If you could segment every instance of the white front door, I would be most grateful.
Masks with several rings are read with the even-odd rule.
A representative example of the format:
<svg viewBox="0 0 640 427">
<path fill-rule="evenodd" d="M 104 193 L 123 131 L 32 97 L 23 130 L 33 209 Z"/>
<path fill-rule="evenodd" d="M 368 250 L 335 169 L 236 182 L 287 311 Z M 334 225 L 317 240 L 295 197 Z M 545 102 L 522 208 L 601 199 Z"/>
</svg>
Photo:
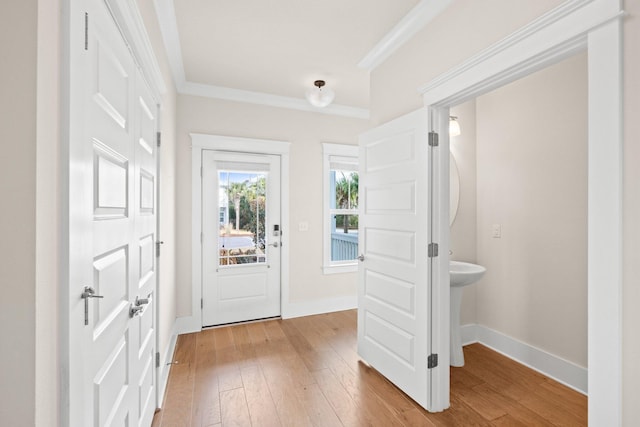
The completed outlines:
<svg viewBox="0 0 640 427">
<path fill-rule="evenodd" d="M 156 139 L 158 106 L 135 63 L 127 46 L 103 1 L 92 0 L 74 4 L 72 24 L 72 34 L 77 31 L 76 24 L 87 34 L 86 42 L 71 49 L 70 113 L 68 222 L 69 234 L 69 274 L 68 361 L 65 365 L 68 371 L 69 401 L 63 408 L 63 420 L 72 426 L 150 426 L 155 408 L 155 356 L 156 348 L 154 303 L 156 284 L 156 216 L 157 154 Z"/>
<path fill-rule="evenodd" d="M 209 326 L 279 316 L 281 312 L 280 303 L 281 240 L 280 215 L 280 157 L 275 155 L 250 154 L 203 150 L 202 161 L 202 211 L 203 326 Z"/>
<path fill-rule="evenodd" d="M 428 248 L 430 241 L 430 180 L 427 111 L 419 110 L 360 135 L 360 194 L 360 217 L 359 246 L 362 253 L 359 271 L 358 314 L 358 353 L 362 358 L 423 407 L 429 409 L 430 383 L 428 360 L 431 351 L 429 339 L 432 320 L 430 312 L 430 275 L 431 269 Z"/>
</svg>

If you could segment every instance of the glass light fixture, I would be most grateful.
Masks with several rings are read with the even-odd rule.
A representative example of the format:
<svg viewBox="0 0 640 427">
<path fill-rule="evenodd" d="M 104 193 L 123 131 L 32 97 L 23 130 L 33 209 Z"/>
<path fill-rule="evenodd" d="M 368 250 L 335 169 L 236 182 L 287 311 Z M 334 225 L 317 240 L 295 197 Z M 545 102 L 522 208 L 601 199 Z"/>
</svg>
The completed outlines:
<svg viewBox="0 0 640 427">
<path fill-rule="evenodd" d="M 452 136 L 457 136 L 461 134 L 461 131 L 459 123 L 457 120 L 459 118 L 456 116 L 450 116 L 449 119 L 449 135 Z"/>
<path fill-rule="evenodd" d="M 333 90 L 326 88 L 322 89 L 326 84 L 324 80 L 316 80 L 314 83 L 315 88 L 306 91 L 306 98 L 310 104 L 314 106 L 319 108 L 323 108 L 329 105 L 334 100 L 335 94 Z"/>
</svg>

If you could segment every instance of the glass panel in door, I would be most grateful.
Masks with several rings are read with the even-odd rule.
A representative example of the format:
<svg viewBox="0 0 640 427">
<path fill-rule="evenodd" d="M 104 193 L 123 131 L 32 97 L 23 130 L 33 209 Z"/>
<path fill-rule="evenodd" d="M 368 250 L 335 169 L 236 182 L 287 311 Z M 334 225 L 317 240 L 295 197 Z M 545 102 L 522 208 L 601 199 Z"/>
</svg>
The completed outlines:
<svg viewBox="0 0 640 427">
<path fill-rule="evenodd" d="M 218 190 L 220 211 L 219 210 L 218 266 L 223 267 L 229 267 L 241 264 L 267 263 L 267 255 L 265 250 L 266 202 L 266 173 L 260 172 L 247 172 L 227 170 L 219 170 L 218 175 L 219 186 Z"/>
</svg>

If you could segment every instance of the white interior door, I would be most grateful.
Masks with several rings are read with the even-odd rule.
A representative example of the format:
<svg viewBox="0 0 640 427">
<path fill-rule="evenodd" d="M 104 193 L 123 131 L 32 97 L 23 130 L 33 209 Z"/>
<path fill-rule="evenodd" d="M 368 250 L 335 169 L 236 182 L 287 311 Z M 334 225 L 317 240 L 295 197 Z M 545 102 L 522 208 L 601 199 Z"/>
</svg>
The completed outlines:
<svg viewBox="0 0 640 427">
<path fill-rule="evenodd" d="M 74 426 L 150 426 L 155 408 L 155 317 L 153 301 L 156 287 L 156 201 L 157 169 L 156 156 L 157 106 L 116 25 L 102 0 L 82 2 L 86 10 L 80 10 L 78 24 L 88 23 L 86 44 L 72 50 L 70 135 L 69 148 L 69 286 L 69 391 L 68 424 Z"/>
<path fill-rule="evenodd" d="M 432 322 L 430 310 L 430 260 L 428 250 L 430 241 L 430 182 L 428 132 L 428 119 L 426 110 L 418 110 L 360 135 L 360 220 L 359 243 L 362 254 L 359 271 L 358 312 L 358 352 L 361 357 L 422 406 L 429 409 L 431 388 L 428 361 L 432 350 L 429 342 Z"/>
<path fill-rule="evenodd" d="M 280 215 L 280 157 L 275 155 L 249 154 L 203 150 L 202 216 L 203 326 L 209 326 L 279 316 L 281 312 L 280 301 L 281 240 Z"/>
</svg>

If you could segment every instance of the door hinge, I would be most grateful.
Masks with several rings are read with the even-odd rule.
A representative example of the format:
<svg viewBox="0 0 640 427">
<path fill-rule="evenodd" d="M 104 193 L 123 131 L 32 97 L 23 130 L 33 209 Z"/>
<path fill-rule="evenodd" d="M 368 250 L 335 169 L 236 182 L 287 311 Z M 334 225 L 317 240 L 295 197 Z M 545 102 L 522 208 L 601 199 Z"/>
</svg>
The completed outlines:
<svg viewBox="0 0 640 427">
<path fill-rule="evenodd" d="M 201 165 L 200 172 L 201 177 L 203 177 L 203 168 Z"/>
<path fill-rule="evenodd" d="M 158 131 L 157 134 L 157 147 L 160 147 L 161 145 L 161 132 Z"/>
<path fill-rule="evenodd" d="M 156 241 L 156 257 L 160 257 L 160 249 L 161 245 L 165 242 L 162 241 Z"/>
<path fill-rule="evenodd" d="M 428 139 L 429 141 L 429 146 L 434 147 L 440 146 L 439 145 L 439 135 L 435 131 L 431 131 L 430 130 Z"/>
<path fill-rule="evenodd" d="M 429 258 L 433 258 L 438 256 L 439 247 L 437 243 L 430 243 L 428 246 L 428 256 Z"/>
<path fill-rule="evenodd" d="M 84 49 L 87 50 L 88 50 L 88 46 L 89 42 L 88 41 L 88 23 L 89 19 L 88 17 L 88 13 L 85 12 L 85 20 L 84 25 L 85 23 L 84 40 Z"/>
<path fill-rule="evenodd" d="M 203 309 L 203 300 L 201 297 L 201 309 Z"/>
<path fill-rule="evenodd" d="M 428 364 L 427 368 L 430 369 L 434 368 L 438 366 L 438 354 L 432 354 L 428 356 Z"/>
<path fill-rule="evenodd" d="M 155 359 L 155 364 L 156 368 L 160 367 L 160 353 L 158 352 L 156 352 Z"/>
</svg>

